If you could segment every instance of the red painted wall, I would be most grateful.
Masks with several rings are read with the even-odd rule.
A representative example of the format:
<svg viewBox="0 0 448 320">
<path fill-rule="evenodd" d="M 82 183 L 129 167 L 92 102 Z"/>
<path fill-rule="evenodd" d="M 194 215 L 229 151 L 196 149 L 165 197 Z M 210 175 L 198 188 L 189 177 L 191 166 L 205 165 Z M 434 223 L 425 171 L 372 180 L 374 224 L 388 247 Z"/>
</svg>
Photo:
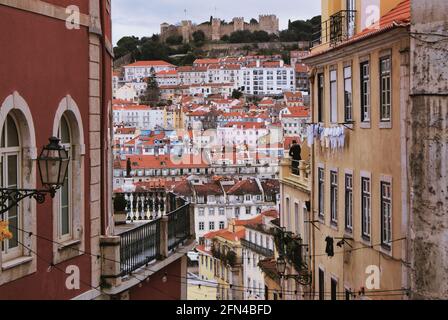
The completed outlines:
<svg viewBox="0 0 448 320">
<path fill-rule="evenodd" d="M 130 290 L 130 300 L 181 300 L 181 282 L 186 282 L 185 275 L 182 275 L 181 268 L 181 263 L 182 259 L 179 259 L 173 263 L 172 263 L 149 278 L 149 282 L 145 281 L 141 283 L 142 287 L 136 286 Z M 163 282 L 163 278 L 166 272 L 167 274 L 167 281 Z"/>
<path fill-rule="evenodd" d="M 70 94 L 76 102 L 80 110 L 83 122 L 86 150 L 89 150 L 88 118 L 89 104 L 89 51 L 88 30 L 84 26 L 79 30 L 68 30 L 63 21 L 3 6 L 0 6 L 0 92 L 0 105 L 8 95 L 16 91 L 25 99 L 31 109 L 36 133 L 36 141 L 39 153 L 42 146 L 48 143 L 48 138 L 52 133 L 55 112 L 62 98 Z M 38 260 L 36 273 L 4 285 L 0 287 L 0 299 L 70 299 L 92 288 L 81 283 L 81 290 L 69 291 L 65 288 L 66 275 L 54 268 L 48 273 L 48 262 L 52 260 L 52 244 L 44 240 L 37 240 L 37 253 L 44 258 Z M 37 234 L 52 239 L 52 214 L 51 201 L 47 200 L 45 204 L 37 206 Z M 91 283 L 91 257 L 84 255 L 57 266 L 64 270 L 67 265 L 77 265 L 81 271 L 81 281 Z M 85 217 L 85 221 L 90 221 L 89 202 L 90 189 L 89 158 L 87 153 L 84 160 L 85 172 Z M 88 1 L 82 0 L 53 0 L 48 2 L 60 5 L 77 4 L 83 12 L 88 13 Z M 90 252 L 90 228 L 87 224 L 85 229 L 85 251 Z"/>
</svg>

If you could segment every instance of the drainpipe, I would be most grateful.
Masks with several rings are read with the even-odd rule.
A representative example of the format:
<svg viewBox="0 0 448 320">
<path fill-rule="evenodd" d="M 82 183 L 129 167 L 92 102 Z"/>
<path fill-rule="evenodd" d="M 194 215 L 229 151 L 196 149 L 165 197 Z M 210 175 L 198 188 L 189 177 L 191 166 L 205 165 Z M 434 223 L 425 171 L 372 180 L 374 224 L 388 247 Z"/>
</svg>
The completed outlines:
<svg viewBox="0 0 448 320">
<path fill-rule="evenodd" d="M 314 205 L 315 191 L 314 193 L 315 181 L 314 177 L 315 175 L 315 144 L 313 144 L 310 154 L 311 180 L 310 205 L 310 212 L 309 217 L 310 221 L 314 221 Z M 312 269 L 312 279 L 311 296 L 314 301 L 316 289 L 316 275 L 315 256 L 316 252 L 315 245 L 315 231 L 314 224 L 310 222 L 309 227 L 311 231 L 310 234 L 312 238 L 312 257 L 311 261 Z M 312 123 L 315 123 L 314 107 L 314 80 L 315 70 L 313 70 L 310 77 L 311 86 L 310 87 L 310 99 L 311 111 L 312 109 L 311 115 Z"/>
</svg>

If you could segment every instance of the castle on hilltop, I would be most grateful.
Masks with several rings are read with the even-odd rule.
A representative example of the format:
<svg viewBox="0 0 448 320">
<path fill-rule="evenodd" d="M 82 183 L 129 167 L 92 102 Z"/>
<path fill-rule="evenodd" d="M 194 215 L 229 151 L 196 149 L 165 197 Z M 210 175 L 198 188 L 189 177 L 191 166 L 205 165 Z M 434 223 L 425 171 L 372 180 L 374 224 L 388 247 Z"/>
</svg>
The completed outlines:
<svg viewBox="0 0 448 320">
<path fill-rule="evenodd" d="M 171 25 L 167 23 L 161 24 L 161 38 L 164 42 L 169 36 L 182 36 L 184 44 L 191 41 L 193 37 L 193 33 L 200 30 L 204 32 L 206 39 L 214 41 L 219 40 L 226 35 L 230 36 L 232 33 L 237 31 L 248 30 L 252 32 L 257 31 L 264 31 L 270 34 L 279 34 L 279 20 L 276 15 L 260 15 L 257 23 L 252 21 L 249 23 L 245 22 L 243 17 L 234 17 L 230 23 L 224 23 L 220 18 L 212 18 L 210 22 L 206 22 L 198 25 L 189 20 L 185 20 L 180 23 L 180 25 Z"/>
</svg>

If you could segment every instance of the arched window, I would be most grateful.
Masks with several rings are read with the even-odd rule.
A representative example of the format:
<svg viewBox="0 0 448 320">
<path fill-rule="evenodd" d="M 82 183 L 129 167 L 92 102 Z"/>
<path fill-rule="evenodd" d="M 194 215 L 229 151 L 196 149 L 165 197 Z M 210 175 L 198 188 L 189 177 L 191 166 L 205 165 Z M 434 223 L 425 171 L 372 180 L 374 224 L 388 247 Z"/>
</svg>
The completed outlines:
<svg viewBox="0 0 448 320">
<path fill-rule="evenodd" d="M 21 143 L 16 121 L 10 114 L 8 114 L 1 134 L 0 153 L 1 157 L 0 176 L 0 181 L 2 188 L 21 188 L 21 176 L 20 172 L 22 167 L 21 162 Z M 20 256 L 22 251 L 20 243 L 22 234 L 18 231 L 21 229 L 22 219 L 20 206 L 14 206 L 7 212 L 0 217 L 0 220 L 8 221 L 10 230 L 13 235 L 12 239 L 4 240 L 2 246 L 2 256 L 4 260 L 9 260 Z"/>
<path fill-rule="evenodd" d="M 53 200 L 53 238 L 55 242 L 53 246 L 53 263 L 57 264 L 68 260 L 80 255 L 81 251 L 85 250 L 84 231 L 84 215 L 86 203 L 84 193 L 85 180 L 84 167 L 84 158 L 85 152 L 83 122 L 78 108 L 76 103 L 70 96 L 66 96 L 61 101 L 55 114 L 55 118 L 53 124 L 53 135 L 58 137 L 70 156 L 70 161 L 66 178 L 63 186 L 57 191 L 57 195 Z M 99 212 L 99 204 L 93 207 L 95 213 Z"/>
<path fill-rule="evenodd" d="M 72 166 L 69 166 L 67 175 L 65 179 L 64 184 L 61 188 L 58 193 L 59 200 L 58 217 L 58 237 L 62 240 L 67 240 L 72 238 L 72 211 L 71 207 L 72 197 L 71 193 L 72 191 L 72 175 L 73 173 Z M 72 142 L 70 128 L 67 121 L 66 116 L 63 115 L 60 122 L 58 133 L 58 137 L 61 143 L 65 148 L 70 156 L 72 147 Z"/>
</svg>

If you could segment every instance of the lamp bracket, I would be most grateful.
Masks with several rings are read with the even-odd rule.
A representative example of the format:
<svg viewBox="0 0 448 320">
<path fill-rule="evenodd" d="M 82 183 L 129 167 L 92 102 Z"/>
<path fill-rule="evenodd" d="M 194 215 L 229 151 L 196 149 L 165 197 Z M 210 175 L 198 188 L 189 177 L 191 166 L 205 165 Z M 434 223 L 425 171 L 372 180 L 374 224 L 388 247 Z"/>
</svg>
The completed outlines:
<svg viewBox="0 0 448 320">
<path fill-rule="evenodd" d="M 33 198 L 40 204 L 44 203 L 45 201 L 46 194 L 50 194 L 53 199 L 58 188 L 51 188 L 48 190 L 24 189 L 4 188 L 0 188 L 0 214 L 3 214 L 7 212 L 15 206 L 20 202 L 26 198 Z"/>
</svg>

